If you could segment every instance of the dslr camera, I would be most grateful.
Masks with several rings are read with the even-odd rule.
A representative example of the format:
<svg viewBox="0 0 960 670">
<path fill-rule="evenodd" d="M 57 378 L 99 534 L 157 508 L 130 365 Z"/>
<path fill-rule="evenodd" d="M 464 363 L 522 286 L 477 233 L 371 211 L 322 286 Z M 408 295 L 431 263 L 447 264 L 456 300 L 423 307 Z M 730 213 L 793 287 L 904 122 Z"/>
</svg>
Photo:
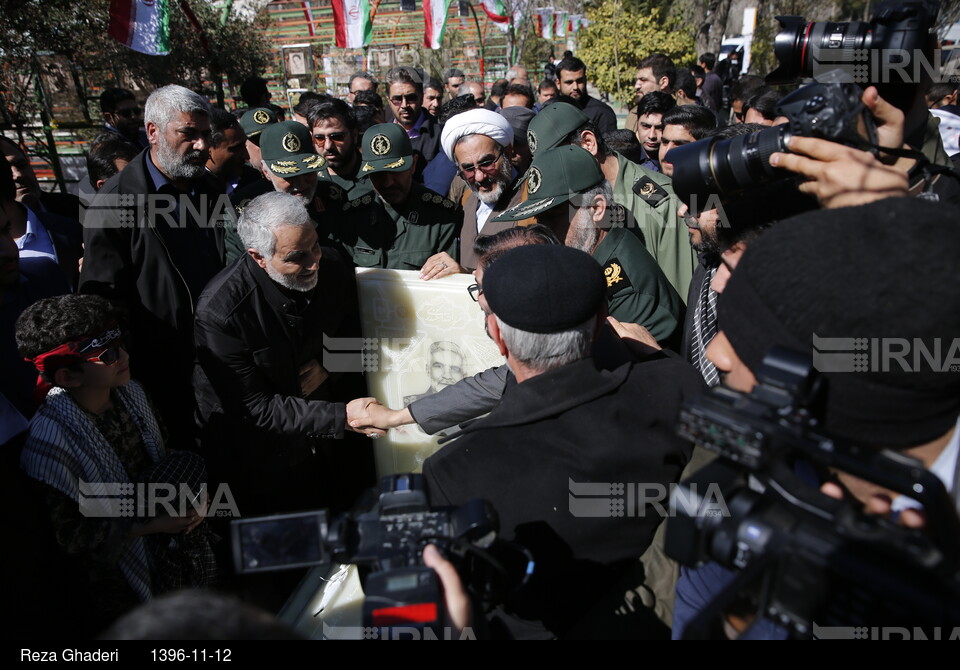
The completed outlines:
<svg viewBox="0 0 960 670">
<path fill-rule="evenodd" d="M 814 137 L 861 148 L 869 147 L 877 142 L 876 127 L 869 112 L 860 100 L 862 89 L 853 83 L 813 83 L 792 92 L 779 101 L 776 113 L 789 119 L 787 124 L 771 127 L 759 132 L 723 140 L 716 137 L 710 137 L 671 149 L 665 159 L 674 165 L 673 187 L 677 195 L 694 213 L 715 207 L 717 203 L 707 204 L 709 199 L 734 194 L 754 185 L 793 176 L 790 172 L 770 166 L 770 156 L 776 152 L 789 152 L 787 142 L 791 136 Z"/>
</svg>

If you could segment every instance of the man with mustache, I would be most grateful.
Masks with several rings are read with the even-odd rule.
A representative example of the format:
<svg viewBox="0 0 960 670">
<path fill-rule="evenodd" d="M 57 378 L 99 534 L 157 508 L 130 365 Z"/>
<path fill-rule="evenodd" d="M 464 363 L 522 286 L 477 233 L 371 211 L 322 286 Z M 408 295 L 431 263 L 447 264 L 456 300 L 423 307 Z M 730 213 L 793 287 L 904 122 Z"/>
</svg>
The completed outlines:
<svg viewBox="0 0 960 670">
<path fill-rule="evenodd" d="M 515 222 L 495 223 L 494 219 L 500 214 L 523 201 L 523 194 L 517 179 L 518 175 L 511 162 L 515 154 L 513 128 L 503 116 L 485 109 L 472 109 L 448 119 L 441 134 L 441 148 L 453 163 L 472 192 L 464 204 L 464 220 L 460 235 L 460 264 L 467 272 L 476 269 L 478 260 L 472 248 L 478 235 L 491 235 L 517 225 Z"/>
<path fill-rule="evenodd" d="M 415 182 L 416 167 L 423 156 L 416 153 L 407 134 L 400 124 L 379 124 L 370 127 L 363 135 L 361 174 L 368 175 L 374 191 L 344 204 L 340 216 L 331 219 L 332 229 L 330 238 L 356 266 L 431 271 L 424 279 L 434 278 L 433 266 L 448 273 L 460 272 L 455 256 L 457 252 L 457 235 L 462 215 L 453 202 Z"/>
<path fill-rule="evenodd" d="M 318 154 L 326 160 L 328 173 L 331 181 L 343 190 L 346 200 L 356 199 L 372 191 L 372 187 L 365 174 L 360 173 L 361 158 L 356 118 L 348 105 L 341 100 L 333 99 L 310 108 L 307 115 L 307 122 L 312 134 L 314 147 Z"/>
<path fill-rule="evenodd" d="M 80 292 L 99 294 L 122 305 L 128 313 L 133 374 L 146 388 L 171 432 L 171 443 L 187 445 L 193 435 L 193 394 L 191 384 L 193 357 L 193 310 L 204 285 L 224 266 L 223 220 L 232 213 L 226 196 L 203 178 L 210 147 L 210 104 L 205 98 L 183 87 L 172 85 L 155 90 L 146 101 L 144 120 L 150 145 L 121 172 L 109 179 L 88 208 L 84 221 L 84 259 L 79 288 Z"/>
</svg>

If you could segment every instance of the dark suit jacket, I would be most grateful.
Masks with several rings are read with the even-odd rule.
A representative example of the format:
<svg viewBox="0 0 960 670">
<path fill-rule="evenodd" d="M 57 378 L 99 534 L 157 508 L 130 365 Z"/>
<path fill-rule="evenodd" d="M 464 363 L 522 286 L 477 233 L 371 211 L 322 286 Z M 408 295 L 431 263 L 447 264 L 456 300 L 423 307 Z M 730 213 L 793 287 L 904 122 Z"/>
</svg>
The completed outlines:
<svg viewBox="0 0 960 670">
<path fill-rule="evenodd" d="M 429 163 L 437 156 L 440 151 L 441 126 L 435 119 L 424 111 L 424 121 L 420 128 L 420 135 L 411 141 L 413 149 L 419 156 L 415 174 L 415 181 L 423 183 L 423 173 Z"/>
<path fill-rule="evenodd" d="M 678 359 L 658 353 L 641 362 L 623 364 L 612 370 L 598 370 L 592 357 L 516 384 L 509 381 L 500 404 L 486 417 L 468 426 L 460 437 L 426 460 L 423 471 L 432 505 L 460 505 L 476 497 L 491 501 L 500 518 L 500 537 L 524 545 L 535 557 L 537 570 L 531 581 L 506 606 L 522 619 L 540 621 L 555 634 L 563 634 L 571 624 L 624 567 L 640 556 L 650 543 L 662 517 L 649 505 L 625 511 L 623 516 L 586 510 L 592 503 L 632 502 L 632 493 L 583 493 L 581 484 L 667 485 L 676 481 L 689 458 L 693 446 L 676 435 L 675 420 L 681 401 L 701 392 L 701 382 L 695 370 Z"/>
<path fill-rule="evenodd" d="M 694 320 L 697 310 L 701 288 L 703 283 L 707 278 L 711 269 L 717 266 L 717 261 L 702 253 L 698 257 L 699 261 L 695 269 L 687 295 L 686 312 L 683 328 L 680 353 L 684 361 L 691 362 L 691 351 Z"/>
</svg>

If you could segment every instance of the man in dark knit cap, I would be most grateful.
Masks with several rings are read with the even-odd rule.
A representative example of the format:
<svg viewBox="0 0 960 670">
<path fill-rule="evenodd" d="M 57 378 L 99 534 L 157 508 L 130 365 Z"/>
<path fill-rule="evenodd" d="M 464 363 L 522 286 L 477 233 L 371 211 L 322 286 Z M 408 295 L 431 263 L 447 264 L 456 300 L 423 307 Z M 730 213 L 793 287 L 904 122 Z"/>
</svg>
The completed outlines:
<svg viewBox="0 0 960 670">
<path fill-rule="evenodd" d="M 662 518 L 649 503 L 620 517 L 606 508 L 594 514 L 570 502 L 575 494 L 595 495 L 581 489 L 582 483 L 639 482 L 665 487 L 677 479 L 691 451 L 675 434 L 674 421 L 680 401 L 701 391 L 697 372 L 678 359 L 654 352 L 641 361 L 602 371 L 588 352 L 604 320 L 606 285 L 600 265 L 584 252 L 558 245 L 531 245 L 509 250 L 484 272 L 483 288 L 491 313 L 486 318 L 488 330 L 512 370 L 501 402 L 487 417 L 465 428 L 460 437 L 426 460 L 424 472 L 432 505 L 459 505 L 477 497 L 489 500 L 500 515 L 500 536 L 528 548 L 537 566 L 530 580 L 493 615 L 493 628 L 518 637 L 572 636 L 582 632 L 575 624 L 585 611 L 647 549 Z M 622 498 L 599 498 L 601 506 Z"/>
<path fill-rule="evenodd" d="M 822 411 L 817 417 L 824 432 L 831 438 L 865 447 L 894 450 L 918 460 L 942 481 L 960 512 L 960 430 L 960 295 L 955 289 L 955 262 L 960 253 L 959 209 L 919 199 L 885 199 L 866 206 L 808 213 L 784 221 L 750 244 L 725 287 L 718 303 L 720 331 L 707 348 L 707 356 L 716 365 L 728 387 L 744 392 L 753 390 L 763 357 L 776 345 L 808 355 L 825 385 Z M 873 513 L 895 512 L 905 525 L 923 525 L 916 501 L 837 471 L 838 483 L 825 483 L 822 492 L 839 498 L 844 490 Z M 687 623 L 733 576 L 713 563 L 694 570 L 684 569 L 676 594 L 674 636 L 681 635 Z M 845 338 L 852 343 L 847 351 L 829 351 L 824 339 Z M 777 635 L 768 628 L 762 635 Z"/>
</svg>

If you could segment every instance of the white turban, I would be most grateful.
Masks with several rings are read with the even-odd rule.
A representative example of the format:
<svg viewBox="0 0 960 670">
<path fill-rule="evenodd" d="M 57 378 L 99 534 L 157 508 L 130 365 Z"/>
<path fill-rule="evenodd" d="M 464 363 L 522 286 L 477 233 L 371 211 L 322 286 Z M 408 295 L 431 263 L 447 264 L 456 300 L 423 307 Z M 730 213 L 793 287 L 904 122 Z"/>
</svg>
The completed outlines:
<svg viewBox="0 0 960 670">
<path fill-rule="evenodd" d="M 441 136 L 441 145 L 444 152 L 451 161 L 456 163 L 453 152 L 454 147 L 459 139 L 468 135 L 477 134 L 486 135 L 502 146 L 512 145 L 514 133 L 511 125 L 504 117 L 497 113 L 486 109 L 472 109 L 465 112 L 460 113 L 448 119 L 443 128 Z"/>
</svg>

